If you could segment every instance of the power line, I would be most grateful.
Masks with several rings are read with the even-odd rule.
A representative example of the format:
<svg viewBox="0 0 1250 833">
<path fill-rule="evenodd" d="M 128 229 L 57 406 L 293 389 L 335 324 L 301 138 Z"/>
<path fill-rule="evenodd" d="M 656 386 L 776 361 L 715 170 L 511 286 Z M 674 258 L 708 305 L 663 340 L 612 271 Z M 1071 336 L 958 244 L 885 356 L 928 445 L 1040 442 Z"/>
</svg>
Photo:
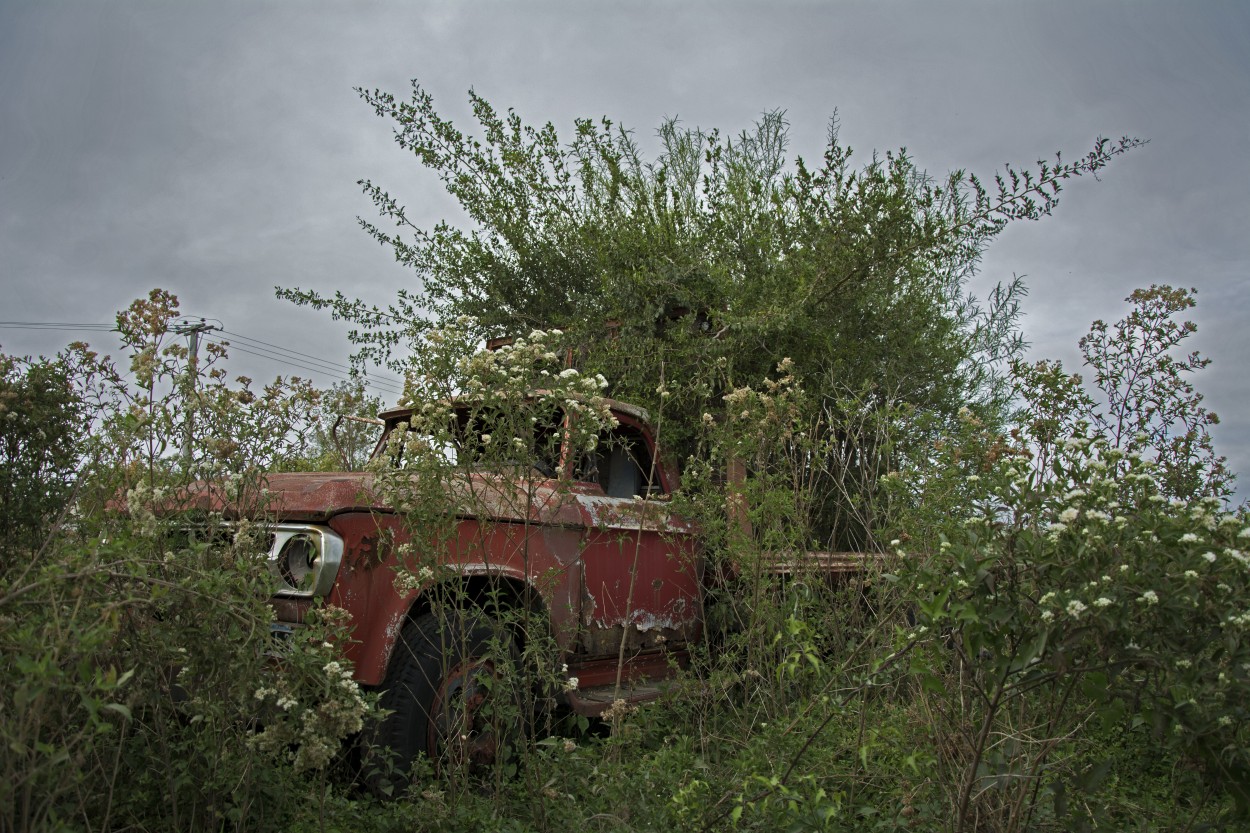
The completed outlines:
<svg viewBox="0 0 1250 833">
<path fill-rule="evenodd" d="M 103 324 L 91 324 L 64 322 L 33 322 L 11 321 L 0 321 L 0 327 L 16 329 L 45 330 L 58 330 L 104 332 L 115 331 L 115 326 Z"/>
<path fill-rule="evenodd" d="M 329 373 L 344 372 L 351 374 L 350 378 L 358 378 L 355 372 L 355 368 L 349 365 L 336 362 L 239 333 L 226 330 L 220 319 L 206 319 L 218 322 L 218 328 L 223 334 L 231 336 L 253 346 L 262 345 L 284 354 L 310 360 L 329 369 L 323 371 L 293 362 L 293 364 L 307 370 L 316 370 Z M 404 383 L 402 379 L 383 373 L 375 372 L 366 375 L 368 379 L 381 381 L 382 385 L 401 389 Z"/>
<path fill-rule="evenodd" d="M 311 366 L 293 360 L 289 357 L 275 353 L 271 351 L 252 350 L 227 342 L 209 339 L 210 342 L 237 352 L 268 359 L 290 367 L 295 367 L 315 373 L 321 373 L 343 381 L 359 380 L 365 385 L 397 396 L 401 393 L 399 389 L 364 376 L 353 377 L 339 372 Z"/>
<path fill-rule="evenodd" d="M 351 366 L 322 359 L 318 357 L 268 342 L 223 329 L 221 333 L 254 345 L 263 345 L 281 352 L 313 361 L 338 371 L 354 371 Z M 400 380 L 386 374 L 377 373 L 370 375 L 370 378 L 380 380 L 387 384 L 396 385 L 403 384 Z"/>
<path fill-rule="evenodd" d="M 278 354 L 270 350 L 251 350 L 230 342 L 210 339 L 211 343 L 219 345 L 237 353 L 244 353 L 273 361 L 280 364 L 329 376 L 340 381 L 350 381 L 353 377 L 336 370 L 328 370 L 293 360 L 288 356 Z M 386 388 L 380 384 L 365 378 L 360 378 L 362 383 L 397 394 L 399 391 Z"/>
<path fill-rule="evenodd" d="M 358 379 L 365 385 L 396 396 L 400 395 L 403 382 L 386 374 L 356 376 L 349 365 L 334 362 L 272 343 L 224 330 L 219 325 L 216 329 L 252 346 L 264 345 L 253 350 L 233 343 L 210 339 L 211 342 L 238 352 L 266 359 L 315 373 L 321 373 L 343 381 Z M 39 330 L 55 330 L 95 332 L 117 332 L 115 325 L 94 323 L 60 322 L 0 321 L 0 328 Z M 307 361 L 299 361 L 294 356 Z"/>
</svg>

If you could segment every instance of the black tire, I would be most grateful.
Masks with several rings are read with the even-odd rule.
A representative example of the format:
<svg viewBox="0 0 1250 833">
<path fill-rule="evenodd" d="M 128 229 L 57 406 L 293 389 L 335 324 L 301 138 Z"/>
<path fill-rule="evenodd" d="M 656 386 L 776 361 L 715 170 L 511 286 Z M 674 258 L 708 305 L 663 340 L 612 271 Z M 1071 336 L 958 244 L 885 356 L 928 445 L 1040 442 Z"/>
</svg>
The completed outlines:
<svg viewBox="0 0 1250 833">
<path fill-rule="evenodd" d="M 449 611 L 425 614 L 406 623 L 396 644 L 380 696 L 380 707 L 390 712 L 376 727 L 365 751 L 366 777 L 373 792 L 398 796 L 410 781 L 414 762 L 421 754 L 429 757 L 436 769 L 461 766 L 480 773 L 505 760 L 521 734 L 521 718 L 514 707 L 516 698 L 499 697 L 502 692 L 517 689 L 511 673 L 520 665 L 515 643 L 509 632 L 484 612 Z"/>
</svg>

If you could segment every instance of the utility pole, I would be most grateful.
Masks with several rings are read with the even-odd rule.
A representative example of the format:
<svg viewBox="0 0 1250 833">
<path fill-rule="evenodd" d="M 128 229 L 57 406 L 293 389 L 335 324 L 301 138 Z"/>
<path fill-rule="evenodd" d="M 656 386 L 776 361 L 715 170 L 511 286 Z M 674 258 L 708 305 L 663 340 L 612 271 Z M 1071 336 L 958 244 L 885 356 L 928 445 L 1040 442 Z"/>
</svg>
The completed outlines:
<svg viewBox="0 0 1250 833">
<path fill-rule="evenodd" d="M 209 324 L 202 317 L 198 322 L 188 319 L 180 320 L 172 326 L 172 331 L 177 334 L 189 336 L 189 347 L 184 398 L 186 409 L 185 429 L 182 454 L 185 471 L 190 471 L 192 462 L 192 441 L 194 429 L 194 404 L 191 399 L 198 386 L 198 360 L 199 338 L 201 334 L 220 329 L 220 326 Z"/>
</svg>

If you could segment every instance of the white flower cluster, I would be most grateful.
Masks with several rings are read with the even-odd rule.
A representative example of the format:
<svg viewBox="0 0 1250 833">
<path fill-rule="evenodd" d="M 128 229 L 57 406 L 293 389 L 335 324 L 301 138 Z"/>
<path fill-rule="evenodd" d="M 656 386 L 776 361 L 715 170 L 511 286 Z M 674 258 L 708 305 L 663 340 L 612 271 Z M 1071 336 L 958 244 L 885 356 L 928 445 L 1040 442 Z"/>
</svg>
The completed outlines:
<svg viewBox="0 0 1250 833">
<path fill-rule="evenodd" d="M 338 687 L 358 696 L 359 694 L 359 687 L 354 678 L 351 670 L 342 667 L 338 661 L 331 661 L 324 666 L 323 669 L 332 683 L 336 684 Z"/>
<path fill-rule="evenodd" d="M 131 518 L 135 520 L 140 534 L 146 537 L 154 537 L 159 533 L 160 525 L 156 511 L 161 501 L 165 499 L 167 493 L 162 487 L 154 486 L 146 480 L 140 479 L 126 494 L 126 508 Z"/>
<path fill-rule="evenodd" d="M 280 691 L 278 687 L 261 686 L 253 695 L 258 702 L 273 697 L 275 706 L 288 716 L 278 716 L 267 720 L 265 728 L 250 738 L 248 742 L 260 750 L 289 759 L 297 772 L 325 768 L 340 749 L 343 739 L 362 730 L 367 706 L 350 669 L 346 668 L 337 660 L 330 660 L 321 667 L 329 686 L 314 705 L 300 709 L 300 703 L 291 693 Z"/>
<path fill-rule="evenodd" d="M 430 583 L 434 577 L 434 571 L 428 566 L 423 565 L 415 572 L 404 569 L 398 571 L 394 583 L 395 591 L 401 594 L 406 594 L 420 589 Z"/>
</svg>

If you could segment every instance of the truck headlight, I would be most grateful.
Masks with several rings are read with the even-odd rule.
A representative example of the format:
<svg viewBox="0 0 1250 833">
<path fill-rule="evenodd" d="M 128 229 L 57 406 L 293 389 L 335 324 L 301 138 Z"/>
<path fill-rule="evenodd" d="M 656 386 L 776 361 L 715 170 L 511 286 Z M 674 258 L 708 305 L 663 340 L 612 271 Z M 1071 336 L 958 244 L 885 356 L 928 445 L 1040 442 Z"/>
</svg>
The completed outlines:
<svg viewBox="0 0 1250 833">
<path fill-rule="evenodd" d="M 343 540 L 331 530 L 316 526 L 285 524 L 278 524 L 271 527 L 272 541 L 269 549 L 268 564 L 270 571 L 278 581 L 277 594 L 287 596 L 311 597 L 327 595 L 332 587 L 338 572 L 344 550 Z"/>
</svg>

